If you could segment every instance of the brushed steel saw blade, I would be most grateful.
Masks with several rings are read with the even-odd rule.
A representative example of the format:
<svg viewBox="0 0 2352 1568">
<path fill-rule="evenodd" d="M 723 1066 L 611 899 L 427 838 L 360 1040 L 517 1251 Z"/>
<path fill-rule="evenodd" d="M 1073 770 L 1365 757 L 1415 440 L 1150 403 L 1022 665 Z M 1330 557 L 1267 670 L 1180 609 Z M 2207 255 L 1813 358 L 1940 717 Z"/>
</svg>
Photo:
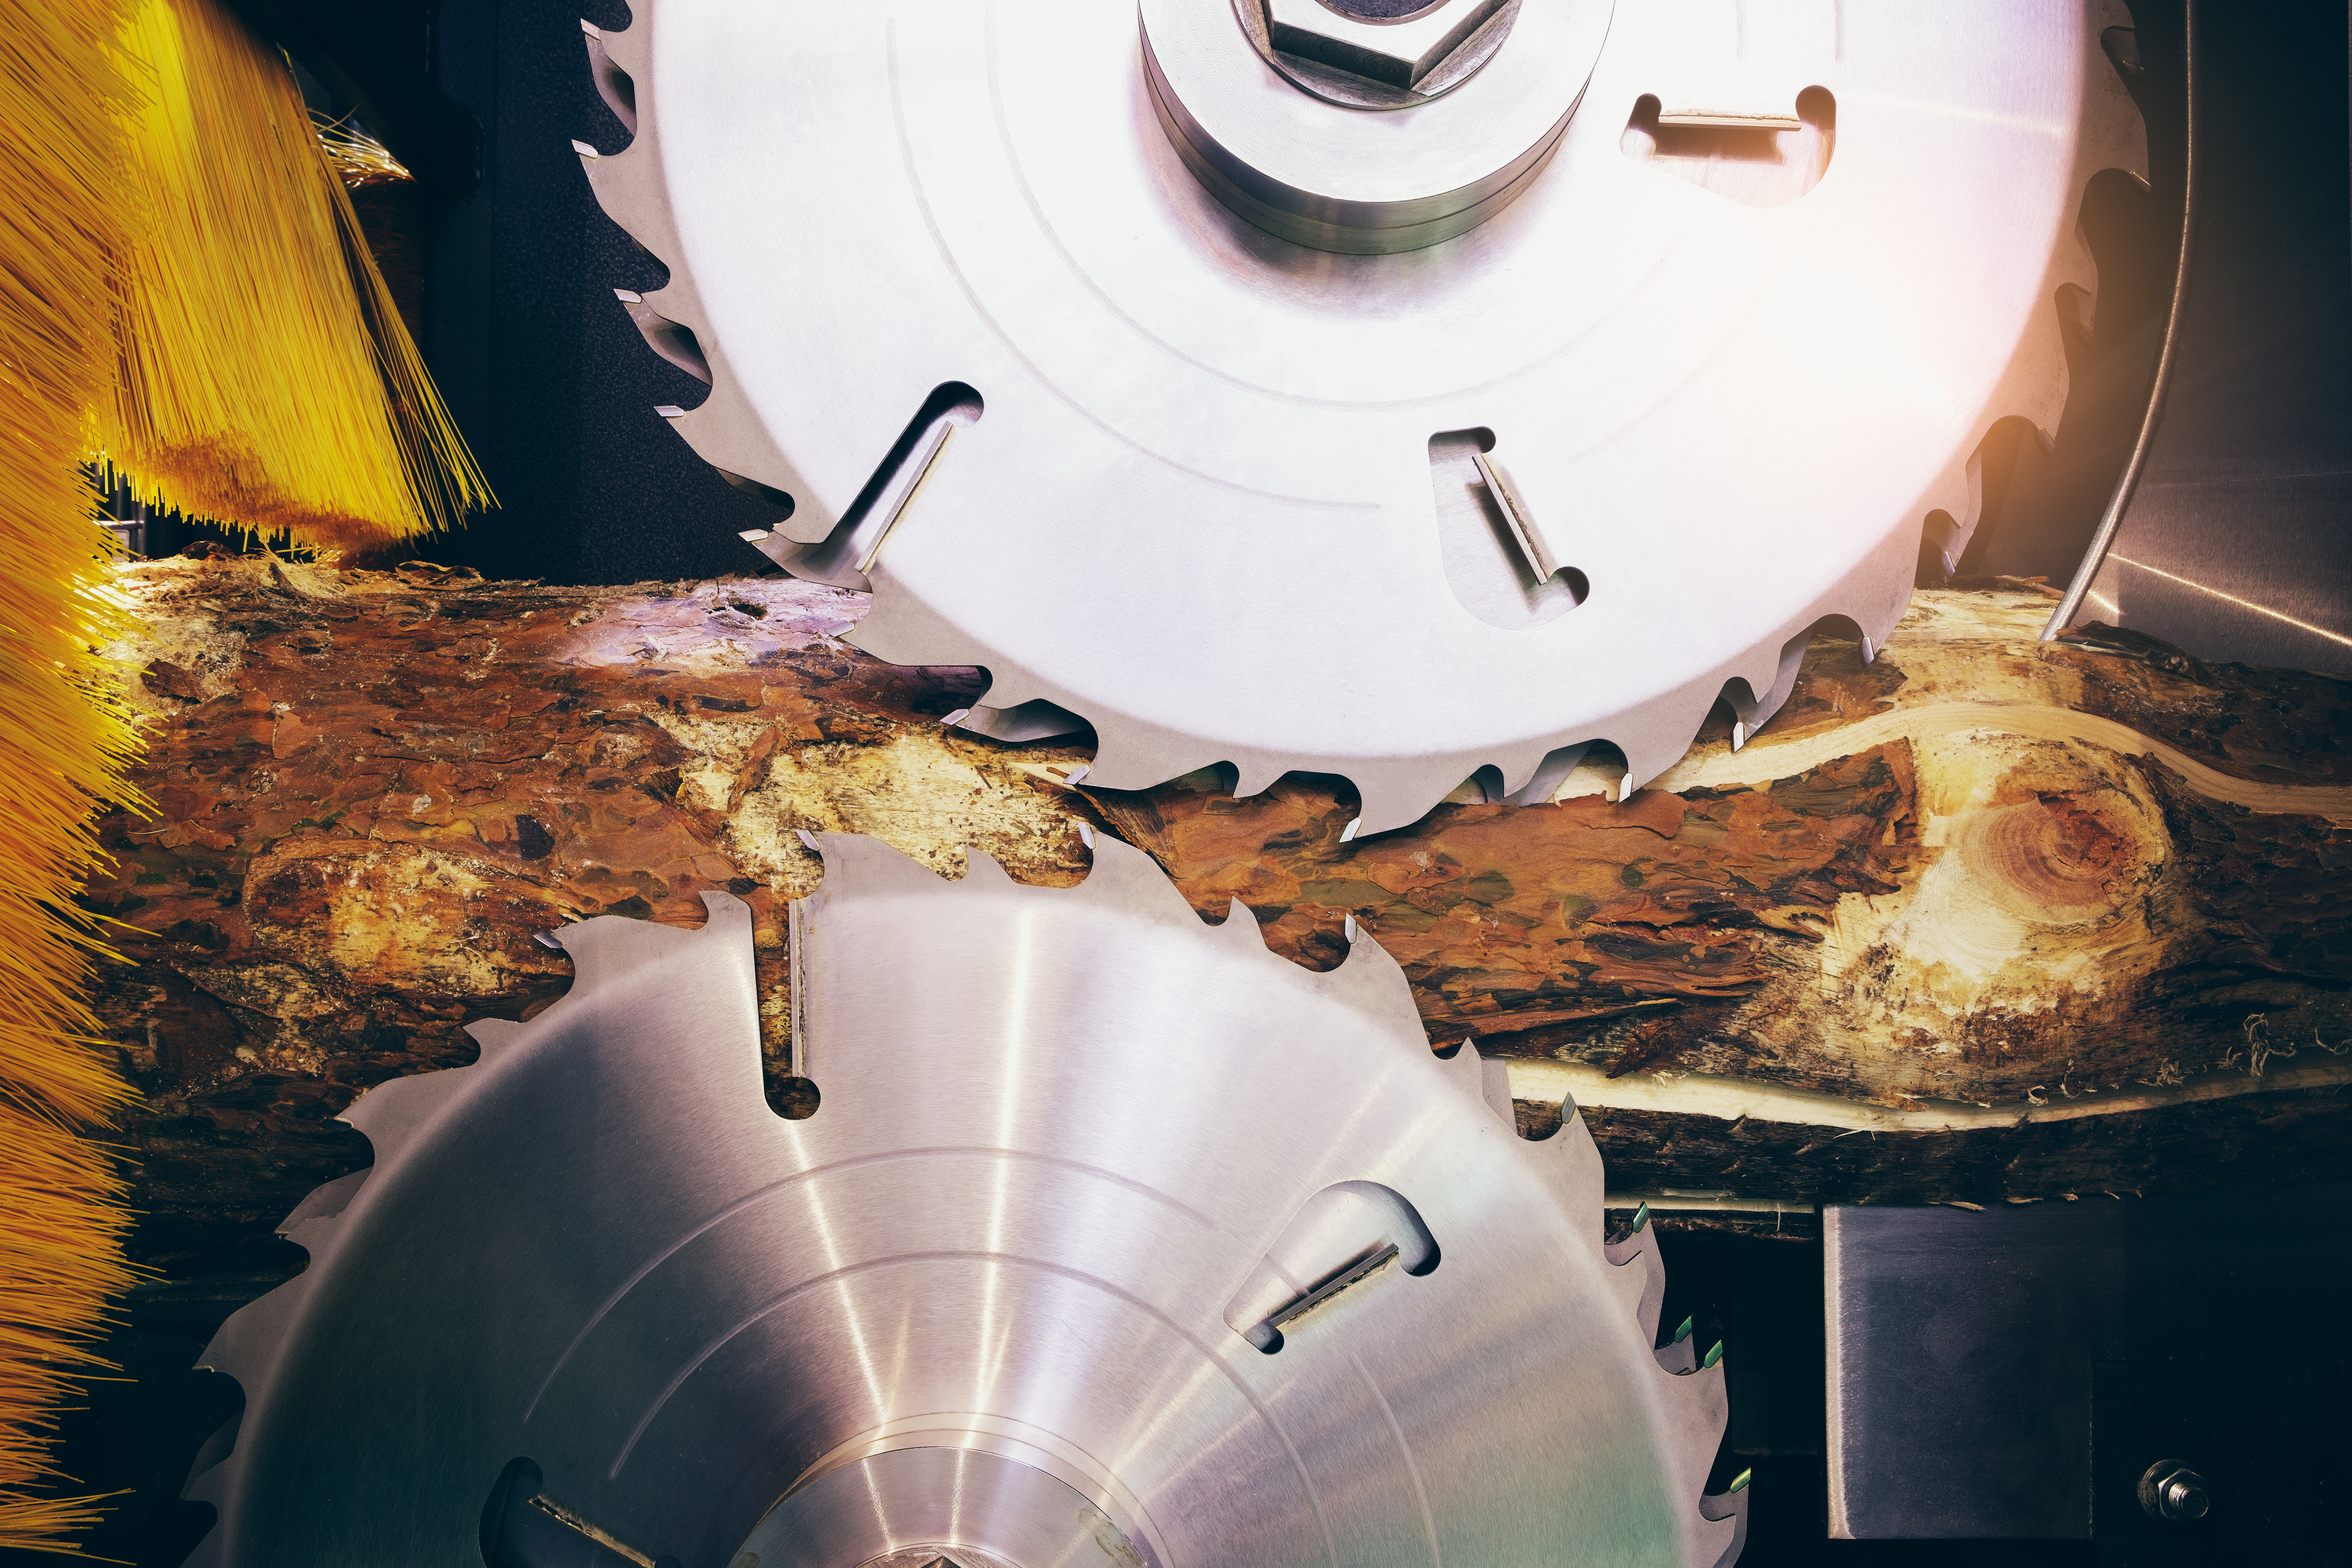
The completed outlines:
<svg viewBox="0 0 2352 1568">
<path fill-rule="evenodd" d="M 2076 216 L 2087 180 L 2109 166 L 2145 173 L 2141 122 L 2099 44 L 2120 0 L 1848 5 L 1837 0 L 1512 0 L 1418 87 L 1326 90 L 1342 73 L 1273 47 L 1268 27 L 1342 30 L 1369 0 L 877 0 L 855 5 L 639 0 L 632 26 L 588 38 L 596 76 L 635 138 L 614 153 L 577 143 L 602 205 L 671 271 L 667 288 L 625 302 L 656 349 L 713 384 L 700 406 L 660 410 L 711 464 L 793 509 L 761 547 L 797 574 L 875 592 L 853 642 L 891 662 L 985 666 L 994 683 L 966 725 L 1009 740 L 1094 726 L 1093 784 L 1132 788 L 1224 762 L 1247 795 L 1290 769 L 1347 775 L 1361 793 L 1363 832 L 1403 826 L 1473 775 L 1493 798 L 1540 799 L 1591 742 L 1614 743 L 1635 785 L 1671 764 L 1719 700 L 1751 729 L 1786 696 L 1808 630 L 1829 619 L 1879 643 L 1906 607 L 1923 535 L 1953 560 L 1978 517 L 1977 447 L 2005 416 L 2053 430 L 2067 391 L 2058 299 L 2096 282 Z"/>
<path fill-rule="evenodd" d="M 822 889 L 793 910 L 797 1061 L 823 1093 L 814 1115 L 785 1121 L 762 1100 L 749 909 L 717 892 L 699 931 L 600 916 L 560 932 L 578 971 L 569 994 L 529 1025 L 478 1024 L 478 1064 L 382 1085 L 351 1107 L 377 1163 L 314 1194 L 283 1226 L 311 1256 L 307 1271 L 230 1320 L 203 1360 L 245 1387 L 245 1411 L 201 1461 L 188 1494 L 219 1510 L 197 1565 L 490 1563 L 490 1568 L 855 1568 L 947 1559 L 966 1568 L 1202 1568 L 1243 1564 L 1612 1563 L 1716 1568 L 1738 1552 L 1747 1495 L 1702 1496 L 1726 1415 L 1721 1366 L 1685 1341 L 1654 1351 L 1663 1279 L 1650 1230 L 1604 1247 L 1601 1159 L 1575 1111 L 1548 1142 L 1518 1138 L 1498 1065 L 1431 1055 L 1397 964 L 1368 941 L 1319 975 L 1267 952 L 1246 911 L 1209 928 L 1139 851 L 1107 841 L 1077 889 L 1018 887 L 982 854 L 950 884 L 874 841 L 827 836 Z"/>
</svg>

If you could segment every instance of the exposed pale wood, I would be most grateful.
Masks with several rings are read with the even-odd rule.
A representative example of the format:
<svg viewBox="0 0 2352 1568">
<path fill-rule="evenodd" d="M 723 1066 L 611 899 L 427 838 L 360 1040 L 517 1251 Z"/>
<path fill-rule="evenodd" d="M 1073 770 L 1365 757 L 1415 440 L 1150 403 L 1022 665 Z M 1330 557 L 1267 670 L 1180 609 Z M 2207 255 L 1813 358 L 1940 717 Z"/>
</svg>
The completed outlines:
<svg viewBox="0 0 2352 1568">
<path fill-rule="evenodd" d="M 127 656 L 154 729 L 142 783 L 158 814 L 107 821 L 121 864 L 88 898 L 123 923 L 130 963 L 109 974 L 101 1006 L 149 1104 L 129 1131 L 143 1161 L 150 1255 L 190 1268 L 263 1232 L 311 1184 L 366 1161 L 364 1142 L 331 1118 L 375 1081 L 471 1059 L 466 1020 L 528 1015 L 562 992 L 567 967 L 531 934 L 599 911 L 698 924 L 703 889 L 731 888 L 753 905 L 772 1078 L 784 1079 L 782 906 L 819 875 L 795 828 L 869 832 L 952 876 L 977 847 L 1024 880 L 1067 884 L 1084 876 L 1086 820 L 1151 851 L 1206 919 L 1242 899 L 1276 951 L 1318 968 L 1341 960 L 1350 915 L 1404 964 L 1435 1044 L 1474 1036 L 1534 1101 L 1573 1088 L 1624 1192 L 1674 1185 L 1766 1198 L 2019 1198 L 2284 1174 L 2342 1157 L 2352 1125 L 2352 700 L 2339 679 L 2206 665 L 2118 634 L 2105 649 L 2035 643 L 2048 598 L 2031 587 L 1927 594 L 1871 666 L 1853 645 L 1817 646 L 1788 710 L 1737 753 L 1719 721 L 1675 771 L 1623 804 L 1607 798 L 1622 769 L 1599 758 L 1539 808 L 1449 804 L 1407 831 L 1342 844 L 1355 801 L 1339 781 L 1293 776 L 1247 802 L 1223 795 L 1215 770 L 1143 793 L 1068 789 L 1084 747 L 1003 747 L 937 722 L 984 689 L 977 671 L 894 671 L 841 644 L 862 598 L 783 580 L 606 589 L 484 584 L 466 572 L 344 573 L 253 558 L 146 563 L 125 573 L 145 625 Z"/>
</svg>

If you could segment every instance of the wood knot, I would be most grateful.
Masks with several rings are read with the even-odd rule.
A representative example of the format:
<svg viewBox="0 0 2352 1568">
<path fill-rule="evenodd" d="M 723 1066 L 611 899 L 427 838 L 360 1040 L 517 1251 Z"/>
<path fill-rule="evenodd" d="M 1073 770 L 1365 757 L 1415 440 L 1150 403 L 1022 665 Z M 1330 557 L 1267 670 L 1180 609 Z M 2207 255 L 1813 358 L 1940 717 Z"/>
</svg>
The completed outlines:
<svg viewBox="0 0 2352 1568">
<path fill-rule="evenodd" d="M 2041 924 L 2067 924 L 2099 917 L 2116 909 L 2141 881 L 2143 870 L 2164 852 L 2125 798 L 2104 790 L 2088 795 L 2047 795 L 1972 814 L 1950 843 L 1985 889 L 2013 915 Z"/>
</svg>

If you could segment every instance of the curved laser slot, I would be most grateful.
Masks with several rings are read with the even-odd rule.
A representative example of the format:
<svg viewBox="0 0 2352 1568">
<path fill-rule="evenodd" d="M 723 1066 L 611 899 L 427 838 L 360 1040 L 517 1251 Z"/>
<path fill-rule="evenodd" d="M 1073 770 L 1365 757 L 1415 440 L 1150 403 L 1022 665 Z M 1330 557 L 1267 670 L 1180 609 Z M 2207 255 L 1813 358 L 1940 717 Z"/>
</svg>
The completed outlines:
<svg viewBox="0 0 2352 1568">
<path fill-rule="evenodd" d="M 1545 624 L 1581 604 L 1591 592 L 1585 573 L 1561 562 L 1560 541 L 1529 508 L 1495 452 L 1496 437 L 1492 429 L 1477 427 L 1434 434 L 1428 444 L 1442 557 L 1449 585 L 1465 609 L 1487 625 L 1514 629 Z"/>
<path fill-rule="evenodd" d="M 825 540 L 769 552 L 794 576 L 861 591 L 870 591 L 868 574 L 896 529 L 910 510 L 958 427 L 976 423 L 984 413 L 984 399 L 967 384 L 950 382 L 935 389 Z"/>
<path fill-rule="evenodd" d="M 1827 89 L 1814 85 L 1796 95 L 1793 112 L 1735 96 L 1673 93 L 1670 108 L 1658 93 L 1638 98 L 1619 142 L 1624 155 L 1742 205 L 1761 207 L 1787 205 L 1807 195 L 1823 177 L 1833 155 L 1836 130 L 1836 100 Z"/>
<path fill-rule="evenodd" d="M 525 1457 L 509 1461 L 488 1497 L 481 1518 L 480 1544 L 483 1561 L 490 1568 L 678 1568 L 675 1556 L 652 1557 L 543 1492 L 544 1478 L 540 1466 Z"/>
<path fill-rule="evenodd" d="M 1406 1276 L 1418 1277 L 1433 1271 L 1441 1260 L 1438 1245 L 1412 1203 L 1392 1189 L 1370 1181 L 1347 1181 L 1324 1188 L 1305 1203 L 1224 1309 L 1227 1326 L 1265 1354 L 1281 1351 L 1284 1328 L 1377 1275 L 1393 1261 Z"/>
</svg>

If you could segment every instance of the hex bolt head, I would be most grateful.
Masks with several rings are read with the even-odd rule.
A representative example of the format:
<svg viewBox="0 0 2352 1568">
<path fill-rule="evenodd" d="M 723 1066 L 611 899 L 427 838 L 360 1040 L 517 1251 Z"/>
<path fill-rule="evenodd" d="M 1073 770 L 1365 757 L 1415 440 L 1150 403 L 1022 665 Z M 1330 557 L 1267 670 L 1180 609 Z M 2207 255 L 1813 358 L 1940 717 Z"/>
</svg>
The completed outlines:
<svg viewBox="0 0 2352 1568">
<path fill-rule="evenodd" d="M 2194 1524 L 2210 1511 L 2211 1500 L 2206 1479 L 2183 1460 L 2168 1458 L 2158 1461 L 2144 1472 L 2137 1486 L 2138 1500 L 2144 1511 L 2151 1518 L 2167 1524 L 2182 1525 Z"/>
<path fill-rule="evenodd" d="M 1394 19 L 1359 19 L 1316 0 L 1264 0 L 1269 37 L 1275 48 L 1398 89 L 1412 89 L 1500 9 L 1505 0 L 1442 0 Z"/>
</svg>

